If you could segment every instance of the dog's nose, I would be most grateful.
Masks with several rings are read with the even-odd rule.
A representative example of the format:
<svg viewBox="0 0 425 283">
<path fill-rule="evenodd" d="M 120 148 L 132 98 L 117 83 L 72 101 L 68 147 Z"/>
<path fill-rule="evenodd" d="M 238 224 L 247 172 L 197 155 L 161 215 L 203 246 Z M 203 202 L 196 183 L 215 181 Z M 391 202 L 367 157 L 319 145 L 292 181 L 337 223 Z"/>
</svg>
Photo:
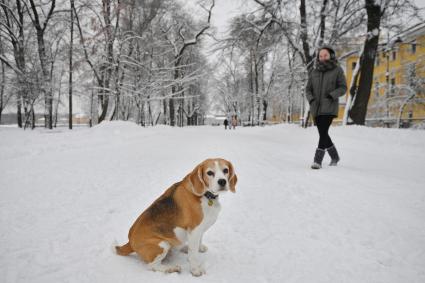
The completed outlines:
<svg viewBox="0 0 425 283">
<path fill-rule="evenodd" d="M 224 179 L 220 179 L 219 178 L 218 183 L 220 186 L 225 186 L 226 184 L 226 180 Z"/>
</svg>

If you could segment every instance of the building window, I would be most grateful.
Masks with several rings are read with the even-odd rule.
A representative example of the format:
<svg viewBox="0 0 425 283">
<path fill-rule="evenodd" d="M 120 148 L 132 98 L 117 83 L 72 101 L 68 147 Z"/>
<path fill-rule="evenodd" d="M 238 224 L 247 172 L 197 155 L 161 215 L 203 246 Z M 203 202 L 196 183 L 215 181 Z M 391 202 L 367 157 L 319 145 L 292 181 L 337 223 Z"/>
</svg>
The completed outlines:
<svg viewBox="0 0 425 283">
<path fill-rule="evenodd" d="M 392 51 L 392 60 L 395 61 L 396 59 L 396 51 Z"/>
<path fill-rule="evenodd" d="M 391 78 L 390 83 L 390 95 L 394 95 L 395 91 L 396 78 L 395 80 L 395 78 Z"/>
<path fill-rule="evenodd" d="M 413 80 L 416 78 L 416 64 L 414 63 L 412 63 L 408 65 L 406 71 L 406 76 L 408 81 L 412 81 Z"/>
<path fill-rule="evenodd" d="M 352 70 L 354 70 L 356 66 L 357 62 L 352 62 Z"/>
<path fill-rule="evenodd" d="M 416 52 L 416 42 L 412 42 L 411 45 L 411 54 L 415 54 Z"/>
<path fill-rule="evenodd" d="M 375 78 L 375 97 L 379 97 L 379 83 Z"/>
</svg>

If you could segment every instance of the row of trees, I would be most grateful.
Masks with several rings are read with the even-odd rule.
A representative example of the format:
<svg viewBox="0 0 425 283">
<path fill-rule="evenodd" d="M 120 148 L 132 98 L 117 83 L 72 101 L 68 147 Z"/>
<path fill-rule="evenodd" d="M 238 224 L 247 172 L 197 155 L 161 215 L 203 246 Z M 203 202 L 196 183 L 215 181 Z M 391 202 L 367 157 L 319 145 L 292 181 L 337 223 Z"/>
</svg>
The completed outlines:
<svg viewBox="0 0 425 283">
<path fill-rule="evenodd" d="M 98 123 L 104 120 L 133 120 L 143 125 L 152 125 L 161 122 L 171 125 L 197 124 L 207 108 L 206 90 L 208 83 L 207 74 L 209 70 L 205 55 L 201 52 L 202 40 L 210 29 L 211 16 L 215 5 L 214 0 L 198 1 L 198 8 L 202 13 L 197 19 L 183 8 L 179 2 L 168 0 L 57 0 L 40 1 L 31 0 L 0 0 L 0 21 L 1 97 L 0 112 L 6 107 L 16 107 L 18 127 L 35 126 L 35 114 L 44 110 L 45 127 L 52 128 L 57 122 L 59 107 L 68 106 L 69 125 L 72 129 L 73 97 L 77 96 L 82 103 L 81 110 L 90 113 L 90 123 Z M 68 89 L 68 98 L 63 94 Z"/>
<path fill-rule="evenodd" d="M 303 0 L 295 1 L 273 0 L 252 0 L 252 10 L 234 18 L 232 22 L 228 37 L 220 42 L 217 47 L 225 64 L 217 74 L 216 95 L 222 102 L 221 111 L 236 113 L 251 124 L 259 124 L 268 118 L 276 116 L 291 122 L 294 112 L 300 113 L 304 125 L 308 125 L 309 107 L 303 96 L 308 72 L 314 67 L 317 48 L 325 44 L 334 46 L 342 57 L 350 51 L 358 49 L 360 58 L 353 76 L 344 122 L 364 125 L 373 76 L 373 68 L 381 29 L 398 32 L 407 15 L 418 18 L 418 10 L 410 0 L 355 1 L 351 0 Z"/>
<path fill-rule="evenodd" d="M 274 116 L 291 122 L 295 114 L 302 116 L 303 125 L 307 125 L 309 110 L 303 95 L 308 73 L 314 66 L 317 48 L 324 44 L 333 45 L 343 57 L 347 51 L 360 50 L 351 86 L 344 119 L 346 123 L 364 124 L 369 96 L 372 88 L 373 68 L 381 30 L 396 31 L 409 16 L 417 17 L 418 9 L 408 0 L 298 0 L 252 0 L 247 4 L 252 9 L 233 18 L 228 33 L 214 44 L 214 50 L 219 56 L 217 66 L 210 66 L 202 49 L 204 40 L 211 32 L 211 21 L 215 5 L 214 0 L 197 1 L 198 13 L 189 13 L 179 2 L 170 0 L 0 0 L 0 116 L 5 107 L 16 107 L 18 125 L 22 127 L 35 126 L 36 114 L 44 110 L 45 127 L 51 128 L 57 124 L 59 109 L 67 107 L 71 129 L 74 99 L 77 95 L 81 110 L 90 114 L 90 124 L 108 120 L 133 120 L 142 125 L 161 123 L 177 126 L 198 124 L 210 105 L 206 92 L 214 93 L 212 98 L 221 111 L 237 116 L 252 125 L 260 124 Z"/>
</svg>

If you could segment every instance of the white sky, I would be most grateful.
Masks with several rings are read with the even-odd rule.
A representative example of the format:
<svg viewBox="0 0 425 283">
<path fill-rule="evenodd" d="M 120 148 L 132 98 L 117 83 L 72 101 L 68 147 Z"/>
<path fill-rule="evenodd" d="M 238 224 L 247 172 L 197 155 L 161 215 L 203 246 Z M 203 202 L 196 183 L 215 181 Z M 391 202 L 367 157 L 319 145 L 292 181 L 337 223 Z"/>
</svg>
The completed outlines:
<svg viewBox="0 0 425 283">
<path fill-rule="evenodd" d="M 212 24 L 217 27 L 217 32 L 218 34 L 226 32 L 227 28 L 228 28 L 230 19 L 241 13 L 245 10 L 247 6 L 246 3 L 249 1 L 237 0 L 216 0 L 216 5 L 212 20 Z"/>
<path fill-rule="evenodd" d="M 241 13 L 245 10 L 247 6 L 252 6 L 247 4 L 251 2 L 254 3 L 252 0 L 215 0 L 215 7 L 213 8 L 212 19 L 212 25 L 217 28 L 217 33 L 220 34 L 225 32 L 228 26 L 229 20 L 233 17 Z M 199 16 L 199 18 L 205 18 L 206 13 L 199 9 L 197 4 L 200 0 L 179 0 L 184 4 L 185 8 L 193 10 L 195 14 Z"/>
<path fill-rule="evenodd" d="M 414 0 L 414 1 L 419 8 L 425 8 L 425 0 Z"/>
</svg>

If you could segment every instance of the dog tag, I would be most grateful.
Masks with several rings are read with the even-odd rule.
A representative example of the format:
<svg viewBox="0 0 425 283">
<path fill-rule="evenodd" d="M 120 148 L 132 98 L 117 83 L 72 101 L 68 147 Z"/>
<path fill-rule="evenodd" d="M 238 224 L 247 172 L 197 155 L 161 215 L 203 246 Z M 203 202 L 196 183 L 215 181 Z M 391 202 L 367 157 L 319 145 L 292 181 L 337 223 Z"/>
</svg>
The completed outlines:
<svg viewBox="0 0 425 283">
<path fill-rule="evenodd" d="M 208 201 L 208 205 L 211 206 L 213 205 L 213 200 L 209 199 Z"/>
</svg>

